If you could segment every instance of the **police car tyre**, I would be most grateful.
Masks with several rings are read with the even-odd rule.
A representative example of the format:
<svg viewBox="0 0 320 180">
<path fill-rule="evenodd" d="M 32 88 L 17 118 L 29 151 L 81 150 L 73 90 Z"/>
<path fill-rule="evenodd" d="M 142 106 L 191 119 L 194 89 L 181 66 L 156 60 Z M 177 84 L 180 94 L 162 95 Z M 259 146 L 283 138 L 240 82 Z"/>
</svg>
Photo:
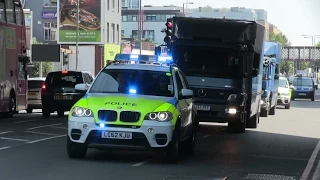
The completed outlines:
<svg viewBox="0 0 320 180">
<path fill-rule="evenodd" d="M 78 159 L 84 158 L 86 155 L 87 151 L 87 147 L 85 145 L 77 143 L 72 142 L 69 137 L 68 135 L 67 140 L 67 151 L 69 158 Z"/>
<path fill-rule="evenodd" d="M 286 105 L 285 104 L 285 109 L 290 109 L 290 103 Z"/>
<path fill-rule="evenodd" d="M 46 109 L 42 109 L 42 116 L 45 118 L 49 118 L 50 116 L 50 111 Z"/>
<path fill-rule="evenodd" d="M 190 154 L 194 154 L 195 150 L 196 136 L 196 125 L 193 125 L 191 132 L 190 138 L 189 136 L 183 143 L 182 150 L 186 153 Z"/>
<path fill-rule="evenodd" d="M 164 162 L 169 163 L 174 163 L 178 162 L 180 154 L 180 125 L 176 125 L 176 127 L 173 133 L 172 139 L 167 148 L 166 149 L 165 155 Z M 179 124 L 178 121 L 177 124 Z"/>
</svg>

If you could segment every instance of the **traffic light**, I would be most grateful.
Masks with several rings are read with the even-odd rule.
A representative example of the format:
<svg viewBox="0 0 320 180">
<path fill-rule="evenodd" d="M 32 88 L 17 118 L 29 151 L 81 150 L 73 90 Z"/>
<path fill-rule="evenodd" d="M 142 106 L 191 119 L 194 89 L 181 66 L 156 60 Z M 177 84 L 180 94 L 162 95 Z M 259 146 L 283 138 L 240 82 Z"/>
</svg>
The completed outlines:
<svg viewBox="0 0 320 180">
<path fill-rule="evenodd" d="M 172 35 L 172 25 L 173 27 L 172 23 L 172 19 L 167 19 L 167 23 L 165 24 L 166 28 L 165 32 L 166 34 L 165 39 L 164 37 L 164 42 L 168 45 L 166 46 L 170 46 L 172 41 L 171 37 Z"/>
</svg>

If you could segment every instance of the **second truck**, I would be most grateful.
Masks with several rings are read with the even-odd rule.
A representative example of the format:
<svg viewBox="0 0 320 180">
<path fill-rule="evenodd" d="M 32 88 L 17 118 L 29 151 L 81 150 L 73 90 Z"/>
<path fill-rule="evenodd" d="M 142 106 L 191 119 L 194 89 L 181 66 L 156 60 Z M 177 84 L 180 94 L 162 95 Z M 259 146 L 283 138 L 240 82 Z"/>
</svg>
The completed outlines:
<svg viewBox="0 0 320 180">
<path fill-rule="evenodd" d="M 257 128 L 259 122 L 261 95 L 263 94 L 262 87 L 262 78 L 264 53 L 263 44 L 264 46 L 265 26 L 253 21 L 235 20 L 204 18 L 178 17 L 174 17 L 166 22 L 167 27 L 165 31 L 167 34 L 164 40 L 168 50 L 167 54 L 172 56 L 173 60 L 183 71 L 186 77 L 190 87 L 194 92 L 194 96 L 197 112 L 197 118 L 198 122 L 210 122 L 227 123 L 232 131 L 240 133 L 245 132 L 246 127 L 253 128 Z"/>
</svg>

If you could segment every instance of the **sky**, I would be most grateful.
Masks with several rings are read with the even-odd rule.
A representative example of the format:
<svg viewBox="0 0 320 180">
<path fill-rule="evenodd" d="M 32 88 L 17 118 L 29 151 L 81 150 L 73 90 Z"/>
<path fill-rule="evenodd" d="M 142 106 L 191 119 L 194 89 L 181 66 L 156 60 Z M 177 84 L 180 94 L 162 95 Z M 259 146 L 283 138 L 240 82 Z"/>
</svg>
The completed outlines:
<svg viewBox="0 0 320 180">
<path fill-rule="evenodd" d="M 214 8 L 233 7 L 243 7 L 257 9 L 265 9 L 268 14 L 268 21 L 273 24 L 279 29 L 286 35 L 293 46 L 312 46 L 312 38 L 305 38 L 301 35 L 318 35 L 319 38 L 316 38 L 316 42 L 320 42 L 320 5 L 320 0 L 189 0 L 189 2 L 193 2 L 193 5 L 188 5 L 188 8 L 195 8 L 202 7 L 208 5 Z M 183 6 L 181 5 L 188 0 L 163 0 L 159 1 L 151 0 L 142 0 L 142 5 L 152 5 L 157 6 L 170 5 Z"/>
</svg>

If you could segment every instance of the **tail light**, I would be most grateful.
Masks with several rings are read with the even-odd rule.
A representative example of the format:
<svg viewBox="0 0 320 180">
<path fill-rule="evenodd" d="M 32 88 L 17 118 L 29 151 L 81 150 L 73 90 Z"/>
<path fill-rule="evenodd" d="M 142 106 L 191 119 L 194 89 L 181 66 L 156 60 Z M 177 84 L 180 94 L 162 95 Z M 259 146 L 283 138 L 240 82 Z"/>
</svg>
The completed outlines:
<svg viewBox="0 0 320 180">
<path fill-rule="evenodd" d="M 45 83 L 44 82 L 41 88 L 41 91 L 42 93 L 46 93 L 46 88 L 47 88 Z"/>
</svg>

